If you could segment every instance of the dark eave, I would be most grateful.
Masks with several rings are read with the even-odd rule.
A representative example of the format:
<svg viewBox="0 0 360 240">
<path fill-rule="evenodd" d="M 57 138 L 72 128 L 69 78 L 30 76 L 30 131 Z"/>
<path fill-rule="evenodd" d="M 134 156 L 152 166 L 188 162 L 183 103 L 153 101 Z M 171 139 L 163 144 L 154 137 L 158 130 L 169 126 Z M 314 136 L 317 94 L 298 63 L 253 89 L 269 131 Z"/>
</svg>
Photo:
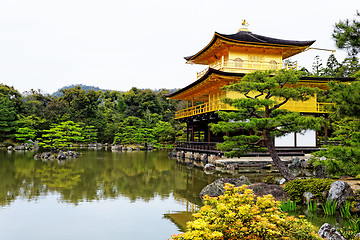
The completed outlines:
<svg viewBox="0 0 360 240">
<path fill-rule="evenodd" d="M 192 60 L 199 55 L 204 52 L 208 49 L 215 43 L 217 39 L 221 39 L 226 41 L 243 44 L 258 45 L 264 46 L 283 47 L 308 47 L 313 44 L 316 40 L 308 41 L 302 41 L 286 40 L 273 38 L 260 35 L 247 31 L 240 31 L 237 33 L 228 35 L 215 32 L 215 33 L 210 43 L 204 48 L 196 54 L 191 56 L 183 57 L 188 61 Z"/>
<path fill-rule="evenodd" d="M 205 80 L 212 74 L 216 74 L 220 76 L 241 77 L 245 76 L 247 74 L 243 73 L 240 73 L 226 72 L 218 70 L 211 68 L 209 68 L 205 74 L 200 78 L 196 81 L 185 87 L 175 92 L 169 94 L 163 95 L 170 98 L 177 95 L 182 93 L 191 88 L 199 84 Z M 341 82 L 351 82 L 356 80 L 355 78 L 347 77 L 340 78 L 338 77 L 313 77 L 309 76 L 307 77 L 302 77 L 301 76 L 300 81 L 308 81 L 316 83 L 316 82 L 321 83 L 334 81 Z"/>
<path fill-rule="evenodd" d="M 185 87 L 173 93 L 167 94 L 163 96 L 170 97 L 172 97 L 184 92 L 189 89 L 199 84 L 205 80 L 212 74 L 216 74 L 220 76 L 225 76 L 242 77 L 246 75 L 243 73 L 238 73 L 226 72 L 218 70 L 211 68 L 209 68 L 205 74 L 200 78 L 196 81 Z"/>
</svg>

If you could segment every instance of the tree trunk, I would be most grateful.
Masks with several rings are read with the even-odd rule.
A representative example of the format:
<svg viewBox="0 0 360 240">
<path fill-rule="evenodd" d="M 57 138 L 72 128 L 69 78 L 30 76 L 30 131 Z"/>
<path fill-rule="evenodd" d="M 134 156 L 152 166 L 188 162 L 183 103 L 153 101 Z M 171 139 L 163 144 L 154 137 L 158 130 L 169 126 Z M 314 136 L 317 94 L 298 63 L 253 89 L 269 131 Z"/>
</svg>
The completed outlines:
<svg viewBox="0 0 360 240">
<path fill-rule="evenodd" d="M 273 139 L 272 139 L 270 131 L 264 129 L 263 134 L 265 140 L 265 144 L 273 161 L 275 165 L 278 169 L 283 177 L 288 181 L 296 179 L 295 178 L 295 177 L 291 172 L 289 168 L 284 164 L 279 157 L 274 145 Z"/>
</svg>

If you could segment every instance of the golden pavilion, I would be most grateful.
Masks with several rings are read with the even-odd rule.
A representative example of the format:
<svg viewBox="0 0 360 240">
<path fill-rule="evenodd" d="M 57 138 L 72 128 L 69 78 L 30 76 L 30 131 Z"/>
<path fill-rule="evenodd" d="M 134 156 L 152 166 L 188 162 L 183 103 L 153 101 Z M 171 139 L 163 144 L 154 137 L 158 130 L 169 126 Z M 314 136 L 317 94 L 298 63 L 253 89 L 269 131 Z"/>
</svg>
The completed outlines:
<svg viewBox="0 0 360 240">
<path fill-rule="evenodd" d="M 223 90 L 222 87 L 232 82 L 240 81 L 243 76 L 248 73 L 259 70 L 264 70 L 297 69 L 297 63 L 287 64 L 285 60 L 293 56 L 309 49 L 315 41 L 299 41 L 278 39 L 255 34 L 249 31 L 244 20 L 243 27 L 237 33 L 228 35 L 215 32 L 210 42 L 205 47 L 195 54 L 191 56 L 185 57 L 186 63 L 205 65 L 205 69 L 197 73 L 196 80 L 191 84 L 167 96 L 171 99 L 183 100 L 187 102 L 186 108 L 176 112 L 175 119 L 187 123 L 187 143 L 183 143 L 184 151 L 186 148 L 211 149 L 215 149 L 215 142 L 223 142 L 223 136 L 219 135 L 215 135 L 210 131 L 209 124 L 220 120 L 217 114 L 218 111 L 233 111 L 237 109 L 223 103 L 220 99 L 227 98 L 237 98 L 241 97 L 239 93 L 232 91 Z M 288 147 L 292 148 L 301 147 L 308 147 L 312 148 L 317 146 L 317 133 L 314 131 L 308 131 L 305 133 L 295 133 L 294 134 L 274 140 L 277 147 Z M 300 112 L 306 114 L 327 114 L 326 105 L 331 104 L 319 102 L 317 96 L 315 96 L 306 101 L 290 101 L 283 105 L 282 108 L 292 111 Z M 331 80 L 346 81 L 346 79 L 342 79 L 311 77 L 302 77 L 298 85 L 303 85 L 317 87 L 323 89 L 327 89 L 327 83 Z"/>
</svg>

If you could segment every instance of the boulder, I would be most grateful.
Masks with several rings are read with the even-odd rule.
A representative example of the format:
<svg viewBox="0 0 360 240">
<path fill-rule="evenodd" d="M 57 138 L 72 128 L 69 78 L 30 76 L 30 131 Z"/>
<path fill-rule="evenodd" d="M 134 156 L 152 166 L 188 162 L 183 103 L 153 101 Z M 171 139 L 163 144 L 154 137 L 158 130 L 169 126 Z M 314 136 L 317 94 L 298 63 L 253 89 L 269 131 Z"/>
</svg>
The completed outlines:
<svg viewBox="0 0 360 240">
<path fill-rule="evenodd" d="M 313 193 L 309 192 L 304 192 L 303 195 L 304 202 L 308 203 L 312 200 L 314 199 L 315 195 Z"/>
<path fill-rule="evenodd" d="M 296 168 L 301 166 L 301 162 L 299 158 L 297 157 L 291 157 L 291 163 L 287 166 L 290 168 Z"/>
<path fill-rule="evenodd" d="M 347 182 L 343 181 L 336 181 L 332 183 L 329 190 L 327 200 L 332 201 L 337 201 L 338 205 L 337 203 L 338 208 L 350 197 L 354 196 L 354 193 L 350 186 Z"/>
<path fill-rule="evenodd" d="M 215 165 L 211 164 L 206 164 L 204 167 L 204 171 L 210 171 L 208 172 L 215 171 Z"/>
<path fill-rule="evenodd" d="M 25 150 L 25 145 L 21 144 L 22 145 L 18 145 L 14 147 L 14 150 Z"/>
<path fill-rule="evenodd" d="M 208 162 L 208 155 L 206 154 L 204 154 L 202 158 L 203 164 L 204 165 L 206 165 Z"/>
<path fill-rule="evenodd" d="M 65 160 L 66 158 L 66 156 L 64 152 L 60 151 L 58 154 L 57 159 L 60 160 Z"/>
<path fill-rule="evenodd" d="M 14 148 L 12 146 L 8 146 L 7 149 L 8 150 L 10 151 Z"/>
<path fill-rule="evenodd" d="M 261 182 L 257 183 L 249 184 L 248 189 L 252 189 L 255 195 L 259 197 L 270 194 L 274 197 L 275 200 L 279 201 L 283 200 L 285 201 L 287 200 L 289 196 L 288 195 L 283 189 L 281 186 L 274 184 L 268 184 Z"/>
<path fill-rule="evenodd" d="M 319 230 L 318 233 L 319 236 L 328 240 L 346 240 L 336 229 L 335 227 L 327 223 L 324 223 Z"/>
<path fill-rule="evenodd" d="M 242 176 L 238 178 L 222 178 L 218 179 L 210 184 L 204 187 L 201 191 L 199 195 L 200 195 L 200 198 L 202 198 L 206 195 L 210 196 L 211 197 L 216 197 L 221 195 L 224 194 L 225 190 L 224 187 L 225 183 L 228 183 L 233 185 L 236 187 L 238 187 L 244 185 L 248 185 L 251 183 L 250 182 L 247 177 L 243 176 Z"/>
<path fill-rule="evenodd" d="M 328 177 L 325 171 L 325 167 L 321 165 L 319 165 L 315 167 L 315 178 L 326 178 Z"/>
</svg>

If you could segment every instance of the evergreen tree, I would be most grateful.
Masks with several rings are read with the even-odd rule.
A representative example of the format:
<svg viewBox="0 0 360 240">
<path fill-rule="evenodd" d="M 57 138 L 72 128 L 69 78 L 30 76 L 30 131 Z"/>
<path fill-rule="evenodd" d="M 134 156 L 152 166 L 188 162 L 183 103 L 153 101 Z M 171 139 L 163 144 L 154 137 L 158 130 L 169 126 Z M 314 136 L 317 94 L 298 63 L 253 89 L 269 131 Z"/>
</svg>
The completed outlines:
<svg viewBox="0 0 360 240">
<path fill-rule="evenodd" d="M 349 56 L 354 56 L 360 52 L 360 22 L 355 19 L 351 20 L 347 19 L 345 20 L 341 20 L 337 23 L 335 24 L 335 28 L 333 32 L 332 36 L 335 40 L 337 47 L 341 49 L 346 49 L 348 53 Z M 360 13 L 358 10 L 357 12 L 357 16 L 360 17 Z"/>
<path fill-rule="evenodd" d="M 1 93 L 0 94 L 0 141 L 3 141 L 9 138 L 12 138 L 16 130 L 16 113 L 14 105 L 12 101 L 6 96 Z"/>
<path fill-rule="evenodd" d="M 74 143 L 78 143 L 84 141 L 83 130 L 80 123 L 75 123 L 72 121 L 68 121 L 58 124 L 53 124 L 49 130 L 42 130 L 42 136 L 39 140 L 39 146 L 49 149 L 56 150 L 70 148 Z"/>
<path fill-rule="evenodd" d="M 290 100 L 299 101 L 305 101 L 319 90 L 311 87 L 294 87 L 298 83 L 302 72 L 291 70 L 281 70 L 277 72 L 267 71 L 258 71 L 245 75 L 242 80 L 224 87 L 225 90 L 236 91 L 243 94 L 244 98 L 232 99 L 225 99 L 224 102 L 232 106 L 236 107 L 239 111 L 227 112 L 220 112 L 220 116 L 224 120 L 210 127 L 215 133 L 222 132 L 231 133 L 225 137 L 225 142 L 219 145 L 220 149 L 225 150 L 230 150 L 227 155 L 232 156 L 240 156 L 245 153 L 255 151 L 268 150 L 273 161 L 285 179 L 290 180 L 295 178 L 284 163 L 280 159 L 274 145 L 274 137 L 279 137 L 292 132 L 300 132 L 307 129 L 319 129 L 321 118 L 317 118 L 309 116 L 304 116 L 297 112 L 290 112 L 280 108 Z M 231 136 L 230 134 L 242 132 L 245 134 L 238 134 Z"/>
</svg>

